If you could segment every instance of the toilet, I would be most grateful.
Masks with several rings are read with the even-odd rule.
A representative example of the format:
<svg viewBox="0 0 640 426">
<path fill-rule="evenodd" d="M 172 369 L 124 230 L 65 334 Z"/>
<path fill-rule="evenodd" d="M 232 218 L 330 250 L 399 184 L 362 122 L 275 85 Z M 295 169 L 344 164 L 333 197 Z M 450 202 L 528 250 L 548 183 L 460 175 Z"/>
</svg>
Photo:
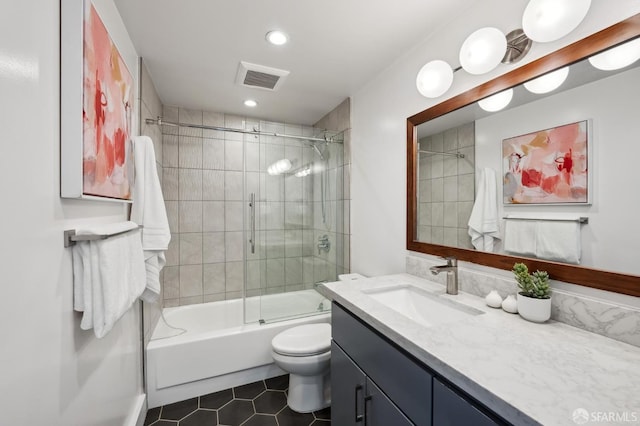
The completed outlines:
<svg viewBox="0 0 640 426">
<path fill-rule="evenodd" d="M 275 364 L 290 374 L 287 403 L 290 408 L 296 412 L 305 413 L 320 410 L 330 405 L 330 363 L 331 325 L 327 323 L 321 323 L 297 326 L 286 330 L 276 335 L 272 341 L 272 354 Z"/>
<path fill-rule="evenodd" d="M 329 406 L 331 402 L 330 387 L 330 365 L 331 325 L 327 323 L 318 323 L 297 326 L 283 331 L 276 335 L 272 341 L 272 354 L 275 364 L 290 374 L 287 404 L 293 411 L 304 413 L 320 410 Z M 338 276 L 340 281 L 348 281 L 365 277 L 358 274 L 346 274 Z"/>
</svg>

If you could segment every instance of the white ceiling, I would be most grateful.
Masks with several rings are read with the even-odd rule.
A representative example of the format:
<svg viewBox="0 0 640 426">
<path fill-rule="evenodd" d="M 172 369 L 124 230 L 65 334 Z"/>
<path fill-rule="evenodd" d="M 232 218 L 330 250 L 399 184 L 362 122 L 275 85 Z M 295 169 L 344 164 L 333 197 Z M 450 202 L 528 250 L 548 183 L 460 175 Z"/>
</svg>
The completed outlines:
<svg viewBox="0 0 640 426">
<path fill-rule="evenodd" d="M 162 102 L 167 105 L 247 115 L 270 120 L 302 124 L 313 124 L 382 71 L 397 58 L 432 32 L 453 19 L 458 12 L 474 0 L 163 0 L 115 0 L 135 47 L 146 63 Z M 234 83 L 240 60 L 287 70 L 291 72 L 279 91 L 273 92 L 243 87 Z M 271 46 L 265 40 L 266 31 L 279 28 L 289 34 L 291 42 L 283 46 Z M 256 99 L 260 105 L 250 110 L 241 103 L 248 98 Z"/>
</svg>

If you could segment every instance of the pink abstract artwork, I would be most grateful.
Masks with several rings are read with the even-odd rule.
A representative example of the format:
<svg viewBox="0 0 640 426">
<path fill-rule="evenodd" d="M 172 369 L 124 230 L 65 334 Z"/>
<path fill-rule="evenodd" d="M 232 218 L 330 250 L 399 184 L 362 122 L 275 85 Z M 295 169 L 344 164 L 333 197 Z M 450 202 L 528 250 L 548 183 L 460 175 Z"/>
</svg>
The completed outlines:
<svg viewBox="0 0 640 426">
<path fill-rule="evenodd" d="M 133 161 L 131 154 L 131 116 L 133 105 L 133 78 L 92 4 L 85 8 L 84 26 L 83 101 L 83 194 L 127 200 L 131 200 L 131 184 Z"/>
<path fill-rule="evenodd" d="M 504 173 L 503 194 L 505 204 L 585 204 L 589 203 L 588 192 L 588 121 L 580 121 L 503 140 L 503 169 Z"/>
</svg>

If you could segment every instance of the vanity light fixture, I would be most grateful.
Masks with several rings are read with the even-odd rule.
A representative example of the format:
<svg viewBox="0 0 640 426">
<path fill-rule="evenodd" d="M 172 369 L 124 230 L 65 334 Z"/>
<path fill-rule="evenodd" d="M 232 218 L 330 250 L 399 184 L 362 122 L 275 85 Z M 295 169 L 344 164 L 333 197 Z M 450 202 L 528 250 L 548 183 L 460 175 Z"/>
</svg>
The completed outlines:
<svg viewBox="0 0 640 426">
<path fill-rule="evenodd" d="M 244 105 L 248 107 L 253 108 L 257 106 L 257 102 L 255 100 L 251 99 L 248 99 L 244 101 Z"/>
<path fill-rule="evenodd" d="M 497 93 L 479 101 L 478 100 L 478 105 L 484 110 L 489 112 L 493 112 L 501 110 L 507 106 L 510 102 L 513 96 L 513 89 L 508 89 L 501 92 Z"/>
<path fill-rule="evenodd" d="M 462 68 L 471 74 L 477 75 L 486 73 L 492 70 L 501 63 L 507 48 L 507 41 L 505 36 L 498 28 L 486 27 L 473 32 L 464 42 L 460 50 L 459 57 Z"/>
<path fill-rule="evenodd" d="M 279 30 L 272 30 L 267 33 L 265 37 L 268 42 L 274 45 L 280 46 L 285 44 L 288 42 L 288 38 L 287 34 Z"/>
<path fill-rule="evenodd" d="M 274 176 L 282 174 L 287 172 L 291 169 L 292 165 L 291 161 L 285 158 L 277 161 L 270 165 L 267 169 L 268 174 Z"/>
<path fill-rule="evenodd" d="M 591 5 L 591 0 L 530 0 L 525 9 L 522 20 L 522 27 L 527 36 L 534 41 L 539 42 L 551 42 L 559 39 L 565 36 L 575 29 L 582 21 L 586 15 Z"/>
<path fill-rule="evenodd" d="M 593 56 L 588 59 L 592 66 L 601 70 L 608 71 L 620 69 L 632 64 L 640 58 L 640 38 L 635 39 L 613 48 Z"/>
<path fill-rule="evenodd" d="M 530 92 L 536 94 L 542 94 L 550 92 L 554 90 L 564 83 L 569 73 L 569 67 L 567 66 L 546 74 L 524 83 L 524 87 Z"/>
<path fill-rule="evenodd" d="M 453 71 L 451 67 L 447 62 L 440 60 L 434 60 L 429 62 L 420 69 L 416 79 L 416 85 L 420 93 L 427 98 L 436 98 L 442 95 L 451 87 L 453 80 Z"/>
</svg>

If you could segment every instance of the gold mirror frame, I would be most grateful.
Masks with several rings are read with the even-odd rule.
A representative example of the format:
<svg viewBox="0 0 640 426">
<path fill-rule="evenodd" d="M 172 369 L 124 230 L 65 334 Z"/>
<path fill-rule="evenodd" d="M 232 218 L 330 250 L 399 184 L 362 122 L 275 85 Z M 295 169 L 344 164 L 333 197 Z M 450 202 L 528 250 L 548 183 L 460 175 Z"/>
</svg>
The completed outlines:
<svg viewBox="0 0 640 426">
<path fill-rule="evenodd" d="M 592 55 L 634 38 L 640 36 L 640 13 L 523 66 L 414 115 L 407 119 L 407 222 L 406 245 L 407 250 L 440 256 L 454 256 L 460 260 L 501 269 L 511 270 L 515 262 L 524 262 L 532 270 L 546 270 L 552 279 L 634 296 L 640 296 L 640 276 L 631 275 L 536 259 L 483 252 L 421 242 L 417 241 L 417 146 L 417 126 L 421 124 L 473 103 L 490 95 L 520 84 L 548 72 L 584 59 Z"/>
</svg>

